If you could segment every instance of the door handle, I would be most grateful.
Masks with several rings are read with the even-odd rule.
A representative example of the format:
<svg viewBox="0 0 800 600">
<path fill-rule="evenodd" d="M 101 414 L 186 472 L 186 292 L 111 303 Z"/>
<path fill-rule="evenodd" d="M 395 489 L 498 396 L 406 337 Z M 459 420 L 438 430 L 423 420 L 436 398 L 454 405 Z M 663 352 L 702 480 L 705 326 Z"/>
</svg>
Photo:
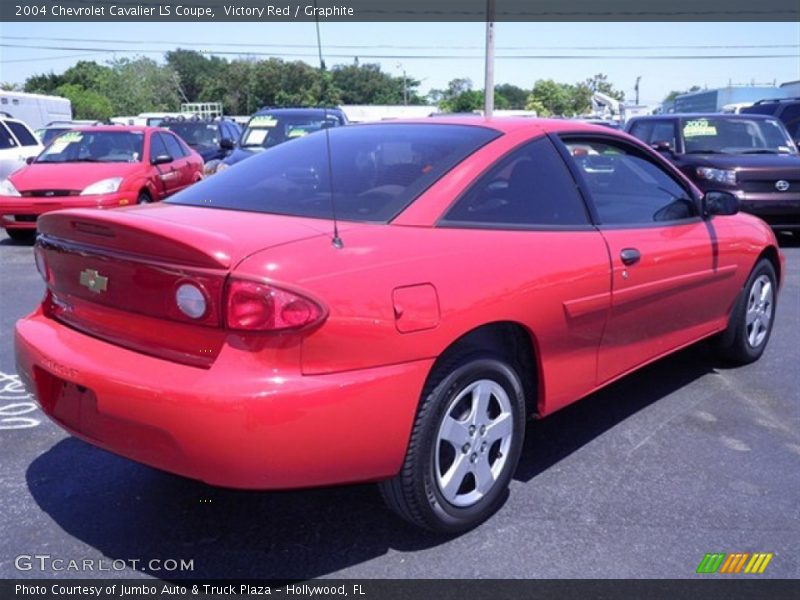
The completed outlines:
<svg viewBox="0 0 800 600">
<path fill-rule="evenodd" d="M 639 261 L 641 257 L 639 250 L 634 248 L 624 248 L 620 254 L 620 258 L 623 264 L 627 266 L 633 265 Z"/>
</svg>

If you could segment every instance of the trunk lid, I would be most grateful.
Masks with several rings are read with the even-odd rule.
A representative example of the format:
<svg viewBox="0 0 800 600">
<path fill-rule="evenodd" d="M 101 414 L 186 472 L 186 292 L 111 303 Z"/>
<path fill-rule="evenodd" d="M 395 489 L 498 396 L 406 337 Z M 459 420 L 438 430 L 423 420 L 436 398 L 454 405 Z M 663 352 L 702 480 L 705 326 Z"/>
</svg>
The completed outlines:
<svg viewBox="0 0 800 600">
<path fill-rule="evenodd" d="M 110 211 L 75 209 L 44 214 L 38 223 L 40 234 L 36 249 L 37 260 L 49 287 L 44 309 L 53 318 L 95 337 L 141 352 L 200 367 L 210 367 L 220 350 L 225 339 L 224 320 L 225 285 L 228 275 L 239 262 L 252 253 L 300 240 L 327 234 L 326 222 L 292 217 L 170 205 L 155 205 Z M 201 317 L 191 318 L 181 312 L 176 301 L 176 291 L 186 283 L 201 289 L 207 308 Z"/>
</svg>

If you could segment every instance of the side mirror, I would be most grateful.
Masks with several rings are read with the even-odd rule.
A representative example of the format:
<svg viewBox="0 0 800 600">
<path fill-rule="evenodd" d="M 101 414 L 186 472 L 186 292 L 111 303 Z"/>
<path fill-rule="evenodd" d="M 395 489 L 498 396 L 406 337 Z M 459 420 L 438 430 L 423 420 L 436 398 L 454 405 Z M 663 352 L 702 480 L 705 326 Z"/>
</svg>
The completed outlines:
<svg viewBox="0 0 800 600">
<path fill-rule="evenodd" d="M 733 215 L 739 212 L 739 202 L 737 197 L 729 192 L 721 191 L 709 191 L 703 197 L 703 212 L 705 216 L 722 215 L 720 216 Z"/>
<path fill-rule="evenodd" d="M 672 153 L 673 149 L 671 143 L 667 141 L 660 141 L 652 142 L 651 147 L 659 153 Z"/>
<path fill-rule="evenodd" d="M 168 154 L 160 154 L 151 159 L 151 163 L 154 165 L 158 165 L 163 164 L 170 163 L 174 160 L 172 156 Z"/>
<path fill-rule="evenodd" d="M 28 165 L 32 164 L 35 160 L 37 158 L 34 156 L 30 156 L 25 159 L 25 163 Z"/>
<path fill-rule="evenodd" d="M 233 150 L 235 146 L 235 141 L 230 138 L 221 138 L 219 143 L 221 148 L 225 150 Z"/>
</svg>

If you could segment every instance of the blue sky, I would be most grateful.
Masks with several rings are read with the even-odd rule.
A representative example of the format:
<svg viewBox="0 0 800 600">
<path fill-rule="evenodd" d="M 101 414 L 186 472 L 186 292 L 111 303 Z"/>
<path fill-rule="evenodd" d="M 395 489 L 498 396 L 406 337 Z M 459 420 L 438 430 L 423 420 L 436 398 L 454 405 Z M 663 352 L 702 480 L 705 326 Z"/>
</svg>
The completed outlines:
<svg viewBox="0 0 800 600">
<path fill-rule="evenodd" d="M 658 104 L 671 89 L 684 89 L 694 85 L 716 87 L 734 83 L 778 83 L 800 79 L 800 25 L 796 23 L 497 23 L 496 28 L 497 59 L 495 81 L 530 88 L 536 79 L 551 78 L 564 82 L 576 82 L 601 71 L 632 100 L 635 78 L 641 76 L 641 103 Z M 102 23 L 1 23 L 0 38 L 6 44 L 113 49 L 117 52 L 0 47 L 0 81 L 21 82 L 32 74 L 50 71 L 61 72 L 79 60 L 104 61 L 114 57 L 142 55 L 161 60 L 164 51 L 183 45 L 208 52 L 256 52 L 316 63 L 314 23 Z M 421 91 L 444 87 L 453 77 L 469 77 L 479 89 L 483 84 L 483 48 L 485 27 L 484 23 L 329 23 L 320 24 L 327 65 L 352 62 L 355 55 L 363 62 L 379 62 L 387 72 L 400 76 L 404 67 L 409 75 L 422 80 Z M 687 59 L 647 60 L 644 55 L 734 55 L 738 54 L 773 54 L 792 55 L 786 58 L 732 59 Z M 504 59 L 504 55 L 621 55 L 624 59 L 594 58 L 571 59 Z M 647 46 L 653 49 L 599 49 L 605 46 Z M 368 55 L 402 55 L 402 58 L 372 58 Z M 693 48 L 689 46 L 736 46 L 740 48 Z M 225 46 L 220 44 L 253 44 L 259 47 Z M 52 38 L 73 38 L 77 41 L 56 41 Z M 448 58 L 416 58 L 420 56 L 447 56 Z M 769 44 L 789 47 L 765 48 Z M 335 47 L 349 45 L 367 48 Z M 87 41 L 103 39 L 115 42 Z"/>
</svg>

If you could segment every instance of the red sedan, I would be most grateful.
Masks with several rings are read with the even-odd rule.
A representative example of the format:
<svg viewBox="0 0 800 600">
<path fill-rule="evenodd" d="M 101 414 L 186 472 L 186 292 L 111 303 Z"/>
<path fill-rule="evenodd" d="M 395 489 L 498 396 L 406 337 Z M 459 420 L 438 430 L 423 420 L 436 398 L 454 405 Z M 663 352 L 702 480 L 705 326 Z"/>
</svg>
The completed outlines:
<svg viewBox="0 0 800 600">
<path fill-rule="evenodd" d="M 111 211 L 68 210 L 42 216 L 35 258 L 48 290 L 40 307 L 16 326 L 17 369 L 45 412 L 58 424 L 83 440 L 142 463 L 220 486 L 268 490 L 377 480 L 390 507 L 409 521 L 434 530 L 456 532 L 475 526 L 499 507 L 520 455 L 527 419 L 544 417 L 646 364 L 704 338 L 714 337 L 722 355 L 740 364 L 758 360 L 769 341 L 784 264 L 772 231 L 761 220 L 738 212 L 735 198 L 726 193 L 700 193 L 674 167 L 636 139 L 611 130 L 567 121 L 440 119 L 360 125 L 319 132 L 262 153 L 159 204 Z"/>
<path fill-rule="evenodd" d="M 69 131 L 54 139 L 34 161 L 0 182 L 0 224 L 14 240 L 31 240 L 35 237 L 38 216 L 54 210 L 77 207 L 110 208 L 131 204 L 158 201 L 202 179 L 203 159 L 175 135 L 162 129 L 147 127 L 100 126 Z"/>
</svg>

